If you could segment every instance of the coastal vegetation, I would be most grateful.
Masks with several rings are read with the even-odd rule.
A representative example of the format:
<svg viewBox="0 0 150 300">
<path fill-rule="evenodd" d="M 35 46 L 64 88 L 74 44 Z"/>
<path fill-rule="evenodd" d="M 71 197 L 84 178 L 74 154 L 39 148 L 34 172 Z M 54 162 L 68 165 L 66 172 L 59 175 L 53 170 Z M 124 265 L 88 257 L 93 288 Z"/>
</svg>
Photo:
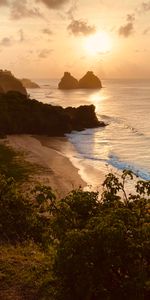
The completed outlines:
<svg viewBox="0 0 150 300">
<path fill-rule="evenodd" d="M 25 161 L 24 157 L 24 153 L 14 151 L 13 148 L 9 147 L 4 143 L 0 143 L 0 174 L 2 174 L 8 178 L 12 178 L 17 182 L 20 184 L 29 180 L 30 175 L 36 170 L 37 172 L 37 168 L 36 165 L 30 163 Z"/>
<path fill-rule="evenodd" d="M 54 300 L 107 299 L 113 300 L 120 299 L 149 299 L 150 293 L 149 271 L 150 235 L 149 219 L 150 215 L 150 182 L 138 180 L 135 186 L 135 192 L 128 194 L 126 190 L 126 181 L 135 179 L 132 172 L 125 170 L 120 178 L 113 174 L 108 174 L 103 184 L 103 193 L 84 191 L 80 189 L 71 191 L 64 199 L 57 198 L 49 186 L 38 185 L 29 191 L 23 192 L 18 182 L 7 174 L 3 175 L 1 169 L 0 182 L 0 277 L 1 281 L 0 294 L 0 299 L 29 299 L 33 300 L 50 299 Z"/>
</svg>

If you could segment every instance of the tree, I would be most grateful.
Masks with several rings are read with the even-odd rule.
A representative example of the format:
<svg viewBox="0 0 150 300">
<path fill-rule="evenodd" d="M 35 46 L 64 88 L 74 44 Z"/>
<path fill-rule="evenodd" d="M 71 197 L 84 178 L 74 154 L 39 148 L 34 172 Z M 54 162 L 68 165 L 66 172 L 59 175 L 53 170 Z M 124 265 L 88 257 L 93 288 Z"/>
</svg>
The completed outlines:
<svg viewBox="0 0 150 300">
<path fill-rule="evenodd" d="M 135 193 L 127 195 L 125 187 L 128 176 L 133 181 L 133 174 L 128 171 L 124 171 L 120 179 L 112 174 L 108 174 L 104 183 L 104 191 L 100 202 L 97 193 L 82 192 L 81 190 L 73 192 L 59 203 L 54 212 L 54 218 L 53 223 L 54 235 L 57 240 L 57 254 L 54 267 L 54 273 L 57 279 L 57 294 L 56 299 L 64 300 L 78 300 L 82 299 L 87 300 L 112 299 L 149 299 L 150 293 L 149 271 L 150 251 L 149 206 L 150 182 L 138 181 L 135 187 Z"/>
<path fill-rule="evenodd" d="M 53 295 L 53 300 L 97 300 L 101 299 L 106 300 L 127 299 L 144 300 L 150 298 L 150 228 L 149 224 L 150 218 L 150 181 L 136 180 L 135 187 L 135 192 L 130 193 L 126 191 L 126 183 L 128 179 L 134 180 L 133 174 L 125 169 L 120 178 L 111 173 L 107 175 L 103 185 L 104 189 L 100 199 L 99 193 L 79 190 L 71 192 L 68 196 L 63 199 L 57 200 L 50 187 L 39 185 L 32 191 L 27 194 L 23 194 L 17 187 L 13 179 L 0 175 L 0 239 L 1 243 L 17 244 L 32 241 L 38 245 L 51 256 L 53 252 L 50 268 L 54 270 L 50 278 L 44 279 L 44 273 L 40 286 L 40 299 L 49 299 L 49 295 Z"/>
</svg>

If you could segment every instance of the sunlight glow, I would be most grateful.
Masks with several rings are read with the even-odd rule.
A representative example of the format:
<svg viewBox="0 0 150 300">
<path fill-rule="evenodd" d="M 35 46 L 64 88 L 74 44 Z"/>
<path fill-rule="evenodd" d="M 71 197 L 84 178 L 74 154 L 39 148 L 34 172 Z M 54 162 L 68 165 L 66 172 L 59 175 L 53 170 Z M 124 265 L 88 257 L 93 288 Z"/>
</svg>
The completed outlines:
<svg viewBox="0 0 150 300">
<path fill-rule="evenodd" d="M 96 34 L 88 37 L 85 42 L 84 45 L 84 46 L 86 50 L 89 55 L 93 55 L 104 54 L 111 51 L 112 47 L 112 42 L 111 38 L 107 33 L 103 31 Z"/>
<path fill-rule="evenodd" d="M 92 105 L 93 103 L 96 108 L 96 113 L 99 115 L 101 115 L 101 111 L 103 111 L 103 106 L 106 105 L 106 102 L 109 97 L 109 96 L 104 88 L 103 89 L 97 92 L 97 91 L 92 93 L 89 97 L 90 102 Z"/>
</svg>

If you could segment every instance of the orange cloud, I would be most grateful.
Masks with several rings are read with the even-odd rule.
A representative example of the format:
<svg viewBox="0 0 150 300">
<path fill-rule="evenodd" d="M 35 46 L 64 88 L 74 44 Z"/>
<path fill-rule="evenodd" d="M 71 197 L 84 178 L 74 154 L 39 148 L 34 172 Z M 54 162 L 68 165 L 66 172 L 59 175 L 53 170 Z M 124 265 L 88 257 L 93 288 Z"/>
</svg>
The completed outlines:
<svg viewBox="0 0 150 300">
<path fill-rule="evenodd" d="M 37 0 L 37 2 L 41 2 L 47 6 L 48 8 L 53 9 L 58 9 L 71 0 Z"/>
<path fill-rule="evenodd" d="M 76 36 L 79 35 L 88 35 L 93 34 L 96 30 L 95 26 L 92 26 L 88 25 L 87 21 L 81 20 L 75 20 L 73 19 L 70 24 L 69 24 L 67 28 L 69 31 L 71 33 Z"/>
</svg>

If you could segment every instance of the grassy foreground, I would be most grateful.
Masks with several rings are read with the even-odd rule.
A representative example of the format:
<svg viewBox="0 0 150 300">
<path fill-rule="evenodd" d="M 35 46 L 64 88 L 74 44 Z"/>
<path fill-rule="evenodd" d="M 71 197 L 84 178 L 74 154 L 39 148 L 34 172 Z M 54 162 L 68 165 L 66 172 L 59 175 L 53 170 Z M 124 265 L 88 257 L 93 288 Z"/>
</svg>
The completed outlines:
<svg viewBox="0 0 150 300">
<path fill-rule="evenodd" d="M 0 289 L 0 299 L 16 299 L 44 299 L 45 296 L 49 297 L 53 296 L 47 292 L 46 286 L 52 282 L 52 260 L 53 254 L 50 255 L 50 249 L 48 254 L 44 253 L 37 245 L 31 242 L 27 242 L 24 244 L 20 244 L 14 245 L 8 244 L 4 244 L 0 246 L 0 280 L 1 284 Z M 50 297 L 46 299 L 51 299 Z"/>
<path fill-rule="evenodd" d="M 25 161 L 23 153 L 14 151 L 11 147 L 9 147 L 4 143 L 0 143 L 0 173 L 5 175 L 7 178 L 12 177 L 13 177 L 15 181 L 20 183 L 28 180 L 30 175 L 35 171 L 35 167 L 34 165 L 30 163 Z"/>
</svg>

